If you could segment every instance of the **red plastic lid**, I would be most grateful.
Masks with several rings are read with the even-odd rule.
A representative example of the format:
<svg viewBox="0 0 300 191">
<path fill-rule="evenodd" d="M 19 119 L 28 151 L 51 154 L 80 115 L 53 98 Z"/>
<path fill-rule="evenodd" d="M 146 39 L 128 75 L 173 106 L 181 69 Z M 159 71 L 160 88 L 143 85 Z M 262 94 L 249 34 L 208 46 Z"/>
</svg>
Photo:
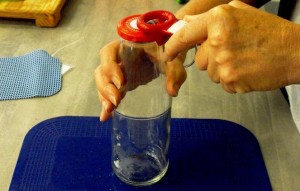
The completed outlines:
<svg viewBox="0 0 300 191">
<path fill-rule="evenodd" d="M 141 42 L 139 43 L 148 42 L 152 42 L 156 41 L 160 45 L 164 44 L 167 40 L 172 34 L 167 31 L 170 26 L 174 24 L 177 20 L 173 14 L 167 11 L 161 10 L 156 10 L 158 11 L 153 11 L 146 13 L 142 15 L 133 15 L 125 18 L 120 21 L 117 28 L 118 33 L 123 39 L 134 42 Z"/>
<path fill-rule="evenodd" d="M 118 25 L 117 30 L 118 33 L 123 39 L 134 42 L 151 42 L 155 41 L 155 39 L 153 35 L 148 35 L 141 31 L 137 26 L 137 20 L 140 15 L 132 15 L 121 20 Z"/>
<path fill-rule="evenodd" d="M 138 24 L 139 29 L 146 33 L 150 33 L 163 32 L 173 25 L 177 20 L 175 16 L 170 12 L 163 10 L 157 10 L 155 11 L 151 11 L 140 16 L 138 19 L 137 26 Z"/>
</svg>

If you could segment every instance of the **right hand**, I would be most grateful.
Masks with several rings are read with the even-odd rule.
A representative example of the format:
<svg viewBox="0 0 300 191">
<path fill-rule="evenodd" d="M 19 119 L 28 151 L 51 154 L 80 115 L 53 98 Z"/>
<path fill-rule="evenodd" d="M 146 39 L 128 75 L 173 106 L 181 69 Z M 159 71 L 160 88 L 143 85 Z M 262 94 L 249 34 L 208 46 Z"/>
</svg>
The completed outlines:
<svg viewBox="0 0 300 191">
<path fill-rule="evenodd" d="M 220 83 L 225 91 L 232 93 L 244 93 L 252 91 L 265 91 L 277 89 L 287 85 L 300 83 L 300 74 L 299 70 L 300 56 L 299 57 L 300 26 L 276 16 L 257 9 L 239 1 L 234 0 L 227 4 L 221 5 L 212 9 L 205 13 L 195 16 L 184 18 L 189 21 L 187 25 L 170 37 L 170 38 L 165 44 L 165 60 L 170 61 L 179 53 L 186 50 L 192 46 L 200 44 L 195 57 L 195 64 L 201 70 L 207 70 L 207 73 L 213 82 Z"/>
<path fill-rule="evenodd" d="M 111 115 L 113 111 L 119 104 L 124 95 L 122 93 L 120 90 L 125 86 L 125 79 L 124 75 L 122 71 L 122 63 L 119 57 L 120 45 L 120 40 L 116 40 L 103 47 L 100 51 L 100 65 L 96 69 L 94 74 L 95 78 L 100 102 L 102 105 L 102 110 L 100 116 L 100 121 L 106 121 Z M 166 87 L 167 91 L 170 96 L 177 96 L 179 89 L 186 79 L 186 72 L 183 65 L 184 59 L 184 54 L 180 54 L 171 62 L 167 62 L 164 69 L 166 77 Z"/>
</svg>

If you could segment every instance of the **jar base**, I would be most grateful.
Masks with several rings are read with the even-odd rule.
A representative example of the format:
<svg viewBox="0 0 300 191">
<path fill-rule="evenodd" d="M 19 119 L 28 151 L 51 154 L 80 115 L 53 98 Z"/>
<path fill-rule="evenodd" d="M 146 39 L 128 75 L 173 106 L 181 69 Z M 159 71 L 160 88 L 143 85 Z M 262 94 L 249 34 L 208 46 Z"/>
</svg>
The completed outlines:
<svg viewBox="0 0 300 191">
<path fill-rule="evenodd" d="M 156 183 L 162 179 L 166 173 L 168 169 L 169 163 L 169 161 L 166 165 L 166 166 L 161 172 L 161 173 L 149 180 L 143 181 L 134 181 L 126 178 L 120 174 L 115 172 L 117 171 L 114 168 L 115 175 L 123 182 L 129 185 L 140 187 L 149 186 L 155 183 Z"/>
</svg>

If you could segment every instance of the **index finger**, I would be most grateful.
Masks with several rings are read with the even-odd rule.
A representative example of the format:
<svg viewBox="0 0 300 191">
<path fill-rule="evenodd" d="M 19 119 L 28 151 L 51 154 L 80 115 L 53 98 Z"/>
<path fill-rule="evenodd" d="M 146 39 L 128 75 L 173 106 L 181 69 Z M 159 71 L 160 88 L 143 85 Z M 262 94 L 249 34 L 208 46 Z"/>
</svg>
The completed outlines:
<svg viewBox="0 0 300 191">
<path fill-rule="evenodd" d="M 177 32 L 171 36 L 169 40 L 165 43 L 164 58 L 166 61 L 170 61 L 174 59 L 180 52 L 186 51 L 192 47 L 203 42 L 207 39 L 207 32 L 208 12 L 199 15 L 185 26 Z"/>
<path fill-rule="evenodd" d="M 111 64 L 112 61 L 113 63 L 116 64 L 118 63 L 118 54 L 120 43 L 119 39 L 114 41 L 108 44 L 100 50 L 100 60 L 101 64 Z"/>
<path fill-rule="evenodd" d="M 119 55 L 118 57 L 120 46 L 120 40 L 116 40 L 108 44 L 100 50 L 100 66 L 103 72 L 102 75 L 107 77 L 106 78 L 106 83 L 110 83 L 112 82 L 117 86 L 115 87 L 120 88 L 123 83 L 124 85 L 124 77 L 119 65 Z M 97 83 L 99 80 L 99 84 L 103 83 L 100 79 L 100 74 L 96 79 Z"/>
</svg>

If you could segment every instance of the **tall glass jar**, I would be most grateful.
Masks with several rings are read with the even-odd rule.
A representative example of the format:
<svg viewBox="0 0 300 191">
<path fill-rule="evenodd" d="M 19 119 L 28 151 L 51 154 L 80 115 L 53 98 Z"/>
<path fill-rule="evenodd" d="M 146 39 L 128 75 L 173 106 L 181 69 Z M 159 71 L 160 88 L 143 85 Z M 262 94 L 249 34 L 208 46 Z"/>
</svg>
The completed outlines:
<svg viewBox="0 0 300 191">
<path fill-rule="evenodd" d="M 115 109 L 112 119 L 112 166 L 115 174 L 123 181 L 128 184 L 136 186 L 146 186 L 155 183 L 161 179 L 167 171 L 169 163 L 168 156 L 168 151 L 170 139 L 171 97 L 167 94 L 166 87 L 166 81 L 164 73 L 164 63 L 160 59 L 164 49 L 154 41 L 148 42 L 147 38 L 143 36 L 134 40 L 128 37 L 128 33 L 120 32 L 123 26 L 119 26 L 118 31 L 121 38 L 122 36 L 120 50 L 121 67 L 127 83 L 120 90 L 124 96 L 119 106 Z M 135 25 L 134 21 L 127 21 L 131 18 L 125 18 L 128 20 L 122 21 L 131 27 Z M 134 37 L 140 36 L 139 31 L 135 31 Z"/>
</svg>

